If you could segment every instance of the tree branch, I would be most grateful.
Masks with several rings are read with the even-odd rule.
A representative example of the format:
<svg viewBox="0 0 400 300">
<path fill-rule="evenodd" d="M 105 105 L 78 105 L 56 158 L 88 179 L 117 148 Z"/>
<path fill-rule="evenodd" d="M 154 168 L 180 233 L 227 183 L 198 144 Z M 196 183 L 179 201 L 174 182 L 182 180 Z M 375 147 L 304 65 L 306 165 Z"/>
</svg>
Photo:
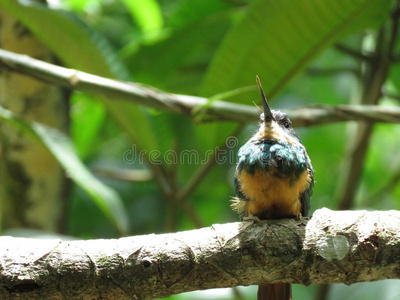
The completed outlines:
<svg viewBox="0 0 400 300">
<path fill-rule="evenodd" d="M 142 170 L 136 169 L 125 169 L 119 168 L 121 169 L 94 168 L 96 169 L 91 170 L 98 176 L 124 181 L 133 182 L 142 182 L 149 181 L 153 179 L 152 175 L 150 171 L 146 169 Z"/>
<path fill-rule="evenodd" d="M 228 146 L 226 140 L 225 143 L 221 145 L 215 149 L 212 157 L 204 164 L 197 169 L 193 176 L 188 179 L 187 184 L 182 187 L 177 193 L 175 197 L 175 201 L 179 204 L 192 194 L 195 189 L 209 172 L 216 163 L 217 162 L 217 158 L 219 154 L 224 152 Z M 243 130 L 244 126 L 241 124 L 234 130 L 230 136 L 236 137 Z"/>
<path fill-rule="evenodd" d="M 372 57 L 363 53 L 358 51 L 359 50 L 353 49 L 351 48 L 346 45 L 337 43 L 339 44 L 335 44 L 335 48 L 339 51 L 343 53 L 351 56 L 355 58 L 356 59 L 363 60 L 367 61 L 372 59 Z"/>
<path fill-rule="evenodd" d="M 384 25 L 378 32 L 375 43 L 375 47 L 373 55 L 374 59 L 368 62 L 364 68 L 362 84 L 362 90 L 359 94 L 361 98 L 357 99 L 357 102 L 364 105 L 378 105 L 382 95 L 382 89 L 390 72 L 391 64 L 391 58 L 398 35 L 398 31 L 399 21 L 397 17 L 400 11 L 400 2 L 398 1 L 392 14 L 391 28 L 386 29 Z M 350 209 L 353 205 L 354 198 L 361 178 L 367 152 L 374 127 L 373 123 L 366 122 L 364 123 L 359 123 L 350 133 L 348 138 L 346 159 L 343 165 L 338 187 L 339 209 Z M 386 34 L 390 37 L 388 44 L 385 39 Z"/>
<path fill-rule="evenodd" d="M 82 91 L 106 96 L 112 99 L 116 99 L 162 110 L 191 115 L 196 107 L 204 106 L 208 103 L 208 99 L 199 97 L 167 93 L 153 88 L 138 84 L 109 79 L 71 69 L 65 68 L 34 59 L 24 55 L 17 54 L 0 49 L 0 66 L 61 86 Z M 354 105 L 350 106 L 337 106 L 313 105 L 286 111 L 292 120 L 294 126 L 309 126 L 344 121 L 362 121 L 400 123 L 400 108 L 395 107 L 369 106 Z M 220 101 L 214 101 L 209 107 L 205 108 L 206 112 L 201 111 L 213 120 L 229 120 L 243 122 L 252 122 L 258 120 L 260 112 L 256 107 Z"/>
<path fill-rule="evenodd" d="M 269 220 L 258 226 L 250 222 L 241 222 L 225 224 L 217 224 L 207 228 L 169 234 L 139 236 L 110 240 L 64 241 L 1 237 L 0 298 L 5 299 L 95 299 L 146 299 L 201 289 L 265 283 L 290 282 L 308 285 L 312 283 L 350 283 L 379 280 L 390 278 L 400 278 L 398 259 L 400 255 L 400 211 L 335 211 L 320 209 L 315 212 L 311 220 L 299 222 L 294 219 Z"/>
</svg>

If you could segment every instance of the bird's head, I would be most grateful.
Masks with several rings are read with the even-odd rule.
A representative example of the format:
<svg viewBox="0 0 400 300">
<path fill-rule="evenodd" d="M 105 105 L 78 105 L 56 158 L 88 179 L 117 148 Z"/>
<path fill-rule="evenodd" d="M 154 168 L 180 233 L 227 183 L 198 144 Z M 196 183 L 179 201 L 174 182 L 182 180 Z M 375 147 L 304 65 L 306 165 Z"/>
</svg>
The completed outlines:
<svg viewBox="0 0 400 300">
<path fill-rule="evenodd" d="M 291 144 L 296 144 L 301 143 L 299 138 L 293 129 L 292 124 L 290 120 L 285 113 L 281 112 L 282 111 L 271 110 L 269 106 L 261 84 L 260 80 L 257 75 L 256 77 L 257 84 L 259 88 L 263 106 L 263 112 L 260 116 L 260 125 L 259 129 L 253 138 L 258 139 L 265 139 L 263 138 L 275 139 L 281 141 L 285 141 Z"/>
</svg>

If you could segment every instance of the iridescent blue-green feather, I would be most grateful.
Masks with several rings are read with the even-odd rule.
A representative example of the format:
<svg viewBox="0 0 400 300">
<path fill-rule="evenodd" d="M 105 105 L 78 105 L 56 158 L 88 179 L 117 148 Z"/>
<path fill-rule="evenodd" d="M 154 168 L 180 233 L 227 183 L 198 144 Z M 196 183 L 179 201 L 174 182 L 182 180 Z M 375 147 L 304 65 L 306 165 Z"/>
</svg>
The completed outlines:
<svg viewBox="0 0 400 300">
<path fill-rule="evenodd" d="M 311 162 L 303 145 L 299 144 L 295 145 L 273 139 L 264 138 L 259 140 L 250 140 L 239 149 L 238 156 L 238 162 L 235 174 L 235 188 L 238 198 L 243 201 L 249 201 L 241 190 L 241 185 L 237 178 L 240 172 L 244 171 L 250 174 L 254 174 L 256 169 L 259 169 L 268 172 L 273 168 L 277 169 L 273 176 L 285 178 L 290 177 L 291 182 L 294 183 L 300 178 L 301 174 L 305 171 L 309 172 L 311 180 L 308 188 L 300 195 L 301 207 L 301 212 L 302 216 L 307 216 L 310 206 L 310 199 L 313 192 L 314 180 L 314 176 Z"/>
<path fill-rule="evenodd" d="M 265 171 L 269 171 L 271 167 L 276 167 L 280 175 L 285 177 L 290 176 L 293 181 L 297 180 L 307 167 L 307 161 L 309 161 L 305 149 L 302 145 L 293 145 L 286 142 L 266 138 L 259 140 L 251 140 L 241 147 L 238 154 L 239 158 L 237 168 L 237 172 L 240 172 L 243 168 L 248 174 L 253 174 L 257 168 Z"/>
</svg>

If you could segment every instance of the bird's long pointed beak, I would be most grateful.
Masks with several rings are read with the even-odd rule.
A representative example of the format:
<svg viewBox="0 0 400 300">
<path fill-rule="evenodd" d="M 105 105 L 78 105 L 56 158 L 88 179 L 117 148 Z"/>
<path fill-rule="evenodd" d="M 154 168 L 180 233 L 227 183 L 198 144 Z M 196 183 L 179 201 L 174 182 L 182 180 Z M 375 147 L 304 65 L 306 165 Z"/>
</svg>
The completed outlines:
<svg viewBox="0 0 400 300">
<path fill-rule="evenodd" d="M 275 120 L 272 113 L 270 109 L 265 95 L 259 78 L 260 77 L 256 76 L 256 81 L 259 88 L 262 101 L 264 110 L 264 117 L 266 122 L 268 122 L 275 121 Z"/>
</svg>

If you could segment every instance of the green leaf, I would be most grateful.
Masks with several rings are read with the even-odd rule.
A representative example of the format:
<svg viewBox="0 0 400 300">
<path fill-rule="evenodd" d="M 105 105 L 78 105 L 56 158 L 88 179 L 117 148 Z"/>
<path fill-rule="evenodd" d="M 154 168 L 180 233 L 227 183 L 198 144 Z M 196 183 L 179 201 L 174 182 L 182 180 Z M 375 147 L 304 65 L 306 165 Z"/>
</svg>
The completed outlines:
<svg viewBox="0 0 400 300">
<path fill-rule="evenodd" d="M 193 0 L 189 1 L 183 0 L 185 1 L 179 1 L 179 3 L 174 5 L 167 22 L 167 27 L 181 27 L 191 23 L 203 20 L 215 13 L 235 7 L 233 4 L 226 1 L 204 0 Z M 207 37 L 206 35 L 202 37 Z"/>
<path fill-rule="evenodd" d="M 152 31 L 157 31 L 161 29 L 163 24 L 163 19 L 161 11 L 158 2 L 155 0 L 139 0 L 141 1 L 133 0 L 123 0 L 124 3 L 132 16 L 136 21 L 139 26 L 144 33 L 148 33 Z"/>
<path fill-rule="evenodd" d="M 139 51 L 127 59 L 127 63 L 134 72 L 135 78 L 141 82 L 161 88 L 171 92 L 193 94 L 197 92 L 208 63 L 212 58 L 222 39 L 232 24 L 232 20 L 237 14 L 237 10 L 233 11 L 224 11 L 216 13 L 201 20 L 172 31 L 166 39 L 150 45 L 142 45 Z"/>
<path fill-rule="evenodd" d="M 397 64 L 394 64 L 391 66 L 389 75 L 390 83 L 389 88 L 387 87 L 384 88 L 388 89 L 392 94 L 399 95 L 400 93 L 400 66 L 397 62 Z"/>
<path fill-rule="evenodd" d="M 104 184 L 92 175 L 77 156 L 73 145 L 67 135 L 55 129 L 39 123 L 28 121 L 16 115 L 11 111 L 0 107 L 0 120 L 1 120 L 21 130 L 26 134 L 30 136 L 45 146 L 49 151 L 59 162 L 74 182 L 89 194 L 103 212 L 111 221 L 115 226 L 121 235 L 126 235 L 128 228 L 128 219 L 121 200 L 116 192 Z"/>
<path fill-rule="evenodd" d="M 224 40 L 212 62 L 203 84 L 202 94 L 208 96 L 227 91 L 232 89 L 255 84 L 255 74 L 260 76 L 264 89 L 270 98 L 274 95 L 292 78 L 300 71 L 323 49 L 347 33 L 376 25 L 383 22 L 387 16 L 392 0 L 281 0 L 266 0 L 253 3 L 245 16 L 231 31 Z M 249 97 L 242 97 L 241 101 L 249 102 Z M 255 97 L 256 93 L 250 94 Z"/>
<path fill-rule="evenodd" d="M 96 97 L 85 93 L 73 93 L 71 99 L 70 103 L 72 103 L 71 110 L 71 136 L 80 158 L 84 159 L 91 153 L 94 146 L 94 141 L 106 116 L 104 107 L 100 103 L 95 101 Z"/>
<path fill-rule="evenodd" d="M 65 64 L 80 70 L 106 77 L 115 77 L 115 74 L 120 74 L 119 78 L 127 78 L 127 71 L 118 59 L 111 47 L 102 35 L 86 26 L 82 21 L 73 14 L 65 11 L 50 9 L 43 5 L 27 0 L 22 1 L 8 0 L 1 0 L 0 6 L 10 13 L 19 20 L 26 26 L 58 56 L 62 59 Z"/>
<path fill-rule="evenodd" d="M 102 35 L 87 26 L 73 14 L 64 11 L 49 9 L 44 6 L 28 0 L 21 1 L 9 0 L 1 0 L 0 6 L 19 20 L 26 26 L 40 39 L 67 65 L 76 69 L 106 77 L 126 79 L 129 77 L 128 72 L 115 54 L 115 52 Z M 143 109 L 133 104 L 98 97 L 97 99 L 102 102 L 111 116 L 120 127 L 127 132 L 133 143 L 136 143 L 140 149 L 152 150 L 156 145 L 146 116 Z"/>
<path fill-rule="evenodd" d="M 75 11 L 81 12 L 82 11 L 91 4 L 96 3 L 94 2 L 99 2 L 99 0 L 66 0 L 62 1 L 68 3 L 68 7 Z"/>
</svg>

